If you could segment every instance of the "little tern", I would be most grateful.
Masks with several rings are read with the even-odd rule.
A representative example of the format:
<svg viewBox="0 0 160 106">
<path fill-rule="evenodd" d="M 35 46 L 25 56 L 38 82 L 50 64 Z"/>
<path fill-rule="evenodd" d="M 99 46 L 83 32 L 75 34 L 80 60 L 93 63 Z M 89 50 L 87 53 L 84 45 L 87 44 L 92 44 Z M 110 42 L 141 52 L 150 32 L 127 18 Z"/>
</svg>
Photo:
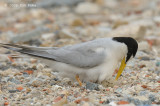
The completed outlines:
<svg viewBox="0 0 160 106">
<path fill-rule="evenodd" d="M 0 43 L 0 46 L 14 51 L 34 57 L 39 59 L 47 65 L 59 72 L 62 77 L 67 77 L 72 79 L 76 78 L 80 85 L 82 85 L 81 81 L 101 82 L 110 78 L 114 72 L 114 71 L 119 63 L 121 62 L 121 64 L 118 72 L 116 77 L 116 81 L 119 78 L 125 67 L 127 63 L 130 59 L 131 58 L 135 56 L 138 48 L 138 44 L 136 40 L 130 37 L 114 37 L 110 38 L 100 38 L 95 40 L 82 43 L 68 46 L 60 47 L 42 47 L 24 46 L 13 44 L 4 44 Z"/>
</svg>

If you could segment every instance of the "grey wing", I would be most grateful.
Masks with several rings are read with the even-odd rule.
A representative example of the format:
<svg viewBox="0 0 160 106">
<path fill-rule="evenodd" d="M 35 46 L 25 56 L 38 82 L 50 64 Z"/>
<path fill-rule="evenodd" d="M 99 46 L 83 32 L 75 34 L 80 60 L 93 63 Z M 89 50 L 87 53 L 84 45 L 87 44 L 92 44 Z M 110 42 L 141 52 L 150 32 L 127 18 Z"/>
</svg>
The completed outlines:
<svg viewBox="0 0 160 106">
<path fill-rule="evenodd" d="M 81 49 L 71 49 L 71 50 L 66 48 L 62 48 L 58 50 L 49 50 L 47 51 L 48 53 L 53 55 L 55 60 L 61 62 L 73 65 L 74 66 L 85 68 L 88 67 L 93 67 L 98 65 L 102 63 L 103 63 L 103 62 L 105 58 L 105 56 L 106 56 L 104 51 L 100 52 L 96 52 L 95 50 L 90 48 L 86 49 L 87 48 Z"/>
<path fill-rule="evenodd" d="M 0 44 L 0 46 L 25 54 L 42 58 L 47 59 L 53 60 L 56 61 L 61 62 L 75 66 L 84 68 L 89 67 L 93 67 L 98 65 L 102 63 L 106 56 L 105 51 L 97 52 L 94 50 L 98 48 L 99 47 L 89 47 L 81 46 L 77 48 L 75 48 L 69 49 L 73 46 L 69 47 L 71 46 L 60 48 L 51 47 L 47 48 L 37 47 L 24 46 L 9 44 Z"/>
</svg>

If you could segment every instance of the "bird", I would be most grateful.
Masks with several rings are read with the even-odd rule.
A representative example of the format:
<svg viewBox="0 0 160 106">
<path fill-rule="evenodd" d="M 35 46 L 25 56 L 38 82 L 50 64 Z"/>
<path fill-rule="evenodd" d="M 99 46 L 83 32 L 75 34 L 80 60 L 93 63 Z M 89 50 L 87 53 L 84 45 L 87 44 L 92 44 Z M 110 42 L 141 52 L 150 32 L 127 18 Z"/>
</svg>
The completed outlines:
<svg viewBox="0 0 160 106">
<path fill-rule="evenodd" d="M 82 82 L 88 81 L 101 83 L 102 81 L 107 80 L 112 77 L 113 73 L 117 66 L 118 66 L 120 62 L 121 64 L 116 77 L 115 80 L 119 80 L 118 79 L 123 71 L 128 61 L 136 55 L 138 47 L 138 43 L 137 42 L 134 38 L 130 37 L 109 37 L 105 38 L 100 38 L 93 40 L 73 45 L 67 45 L 63 47 L 42 47 L 26 46 L 15 44 L 6 44 L 0 43 L 0 46 L 9 49 L 35 58 L 38 59 L 53 69 L 59 72 L 59 75 L 63 77 L 67 77 L 71 79 L 76 79 L 78 82 L 80 86 L 82 86 Z"/>
</svg>

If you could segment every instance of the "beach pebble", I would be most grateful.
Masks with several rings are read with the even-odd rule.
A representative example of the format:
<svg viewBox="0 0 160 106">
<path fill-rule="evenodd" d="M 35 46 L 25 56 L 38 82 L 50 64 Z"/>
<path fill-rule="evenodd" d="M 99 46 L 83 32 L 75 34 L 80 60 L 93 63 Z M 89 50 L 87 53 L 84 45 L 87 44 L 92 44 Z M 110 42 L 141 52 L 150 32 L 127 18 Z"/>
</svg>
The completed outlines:
<svg viewBox="0 0 160 106">
<path fill-rule="evenodd" d="M 44 69 L 44 65 L 40 63 L 36 66 L 36 69 L 42 71 Z"/>
<path fill-rule="evenodd" d="M 15 78 L 11 78 L 7 80 L 9 81 L 16 84 L 21 84 L 21 82 Z"/>
<path fill-rule="evenodd" d="M 31 92 L 31 98 L 36 97 L 40 97 L 41 96 L 41 92 L 39 91 L 34 90 L 32 91 Z"/>
<path fill-rule="evenodd" d="M 48 34 L 43 34 L 42 37 L 42 39 L 46 40 L 50 40 L 54 39 L 55 35 L 54 33 L 46 33 Z"/>
<path fill-rule="evenodd" d="M 80 14 L 94 14 L 99 12 L 100 10 L 99 6 L 96 4 L 89 2 L 83 2 L 79 4 L 78 5 L 75 9 L 76 12 Z"/>
<path fill-rule="evenodd" d="M 158 61 L 157 63 L 156 61 L 156 66 L 160 66 L 160 61 Z"/>
<path fill-rule="evenodd" d="M 145 51 L 149 51 L 150 50 L 150 46 L 147 41 L 141 41 L 143 42 L 139 42 L 138 45 L 138 50 Z"/>
<path fill-rule="evenodd" d="M 86 85 L 86 89 L 93 90 L 99 90 L 98 85 L 98 84 L 90 82 L 87 82 Z"/>
<path fill-rule="evenodd" d="M 9 90 L 9 93 L 14 93 L 19 92 L 19 90 Z"/>
<path fill-rule="evenodd" d="M 72 32 L 68 29 L 63 29 L 60 33 L 59 37 L 63 39 L 69 38 L 76 39 L 77 38 L 75 34 L 71 33 Z"/>
<path fill-rule="evenodd" d="M 31 58 L 30 61 L 32 64 L 35 63 L 37 63 L 37 59 Z"/>
<path fill-rule="evenodd" d="M 38 87 L 42 85 L 42 82 L 38 80 L 33 81 L 31 84 L 33 87 Z"/>
<path fill-rule="evenodd" d="M 10 61 L 7 55 L 4 55 L 0 54 L 0 61 L 1 61 L 5 62 Z"/>
<path fill-rule="evenodd" d="M 146 56 L 144 56 L 139 59 L 146 61 L 150 60 L 150 58 Z"/>
</svg>

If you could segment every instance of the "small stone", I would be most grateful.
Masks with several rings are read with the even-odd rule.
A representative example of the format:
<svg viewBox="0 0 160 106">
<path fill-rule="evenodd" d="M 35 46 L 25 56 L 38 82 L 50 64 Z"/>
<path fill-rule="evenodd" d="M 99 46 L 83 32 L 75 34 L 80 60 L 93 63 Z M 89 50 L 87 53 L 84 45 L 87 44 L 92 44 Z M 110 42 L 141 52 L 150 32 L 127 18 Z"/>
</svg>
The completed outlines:
<svg viewBox="0 0 160 106">
<path fill-rule="evenodd" d="M 119 93 L 122 92 L 122 88 L 118 88 L 114 91 Z"/>
<path fill-rule="evenodd" d="M 108 89 L 107 87 L 106 91 L 110 91 L 109 87 Z"/>
<path fill-rule="evenodd" d="M 144 96 L 137 96 L 133 98 L 136 99 L 137 99 L 141 101 L 148 101 L 148 98 Z"/>
<path fill-rule="evenodd" d="M 160 66 L 160 61 L 158 61 L 157 63 L 156 61 L 156 66 Z"/>
<path fill-rule="evenodd" d="M 28 74 L 28 75 L 33 74 L 33 70 L 25 70 L 24 72 Z"/>
<path fill-rule="evenodd" d="M 68 78 L 64 78 L 62 82 L 65 82 L 63 83 L 71 85 L 72 83 L 70 79 Z"/>
<path fill-rule="evenodd" d="M 16 84 L 20 84 L 22 83 L 18 80 L 14 78 L 11 78 L 7 80 L 10 81 Z"/>
<path fill-rule="evenodd" d="M 146 65 L 140 65 L 139 68 L 147 67 L 146 66 Z"/>
<path fill-rule="evenodd" d="M 150 49 L 150 45 L 147 43 L 149 42 L 143 41 L 139 43 L 138 44 L 138 50 L 145 51 L 149 51 Z"/>
<path fill-rule="evenodd" d="M 127 25 L 129 23 L 126 21 L 119 20 L 115 22 L 113 26 L 113 29 L 115 29 L 122 25 Z"/>
<path fill-rule="evenodd" d="M 37 59 L 31 58 L 30 61 L 32 64 L 35 63 L 37 63 Z"/>
<path fill-rule="evenodd" d="M 127 81 L 125 80 L 121 83 L 126 84 L 127 84 Z"/>
<path fill-rule="evenodd" d="M 63 98 L 60 96 L 56 98 L 52 101 L 54 102 L 57 102 L 61 100 Z"/>
<path fill-rule="evenodd" d="M 35 64 L 31 64 L 30 68 L 35 69 L 37 68 L 37 65 Z"/>
<path fill-rule="evenodd" d="M 72 26 L 83 26 L 85 24 L 81 21 L 83 20 L 77 19 L 76 19 L 72 22 Z"/>
<path fill-rule="evenodd" d="M 24 78 L 25 77 L 29 77 L 29 74 L 25 73 L 23 73 Z"/>
<path fill-rule="evenodd" d="M 54 39 L 55 34 L 53 33 L 46 33 L 48 34 L 43 34 L 42 37 L 42 39 L 46 40 L 50 40 Z"/>
<path fill-rule="evenodd" d="M 64 29 L 60 32 L 59 37 L 62 39 L 67 39 L 65 38 L 69 39 L 68 38 L 76 39 L 76 35 L 72 33 L 71 32 L 69 29 Z"/>
<path fill-rule="evenodd" d="M 4 102 L 4 106 L 10 105 L 9 104 L 9 102 Z"/>
<path fill-rule="evenodd" d="M 90 106 L 90 104 L 85 102 L 82 106 Z"/>
<path fill-rule="evenodd" d="M 145 91 L 140 91 L 139 94 L 141 96 L 143 96 L 147 94 L 147 92 Z"/>
<path fill-rule="evenodd" d="M 135 76 L 131 76 L 132 81 L 133 80 L 136 80 L 138 78 Z"/>
<path fill-rule="evenodd" d="M 140 87 L 144 88 L 147 88 L 147 85 L 143 85 Z"/>
<path fill-rule="evenodd" d="M 150 101 L 154 102 L 156 99 L 155 95 L 151 95 L 153 94 L 149 95 L 149 97 L 148 97 Z"/>
<path fill-rule="evenodd" d="M 36 81 L 33 81 L 31 85 L 35 87 L 37 87 L 41 86 L 42 82 L 38 80 L 34 80 Z"/>
<path fill-rule="evenodd" d="M 78 99 L 74 101 L 77 105 L 78 104 L 81 102 L 81 99 Z"/>
<path fill-rule="evenodd" d="M 99 90 L 98 86 L 99 85 L 91 82 L 87 82 L 86 85 L 86 89 L 93 90 Z"/>
<path fill-rule="evenodd" d="M 19 90 L 9 90 L 9 93 L 14 93 L 19 92 Z"/>
<path fill-rule="evenodd" d="M 116 104 L 121 105 L 125 105 L 130 103 L 127 101 L 120 101 Z"/>
<path fill-rule="evenodd" d="M 5 62 L 10 61 L 10 60 L 7 55 L 4 55 L 0 54 L 0 61 L 1 61 Z"/>
<path fill-rule="evenodd" d="M 53 106 L 63 106 L 68 103 L 67 99 L 65 98 L 61 99 L 59 101 L 52 105 Z"/>
<path fill-rule="evenodd" d="M 44 65 L 40 63 L 39 63 L 36 68 L 38 68 L 36 69 L 42 71 L 44 69 Z"/>
<path fill-rule="evenodd" d="M 145 90 L 141 87 L 143 86 L 138 85 L 136 86 L 135 87 L 136 92 L 137 91 L 140 91 Z"/>
<path fill-rule="evenodd" d="M 41 92 L 39 91 L 33 90 L 29 93 L 31 93 L 31 98 L 36 97 L 40 97 L 41 96 Z"/>
<path fill-rule="evenodd" d="M 139 59 L 146 61 L 150 60 L 150 58 L 145 56 L 143 57 L 142 57 Z"/>
<path fill-rule="evenodd" d="M 16 88 L 17 90 L 22 91 L 24 88 L 20 86 Z"/>
<path fill-rule="evenodd" d="M 115 79 L 111 78 L 110 79 L 102 81 L 101 84 L 105 87 L 112 87 L 116 84 Z"/>
<path fill-rule="evenodd" d="M 31 90 L 30 88 L 26 88 L 26 92 L 28 93 L 32 91 Z"/>
<path fill-rule="evenodd" d="M 89 2 L 81 2 L 83 3 L 79 3 L 75 10 L 77 13 L 82 14 L 94 14 L 99 12 L 100 10 L 99 6 L 96 4 Z"/>
<path fill-rule="evenodd" d="M 62 89 L 62 87 L 58 85 L 53 85 L 52 88 L 54 90 Z"/>
<path fill-rule="evenodd" d="M 26 42 L 34 38 L 38 38 L 42 33 L 47 32 L 50 30 L 46 27 L 37 27 L 37 28 L 33 30 L 29 30 L 29 32 L 24 32 L 26 33 L 19 34 L 15 36 L 10 39 L 11 41 L 11 42 L 15 43 L 20 42 Z"/>
<path fill-rule="evenodd" d="M 18 64 L 16 62 L 12 62 L 11 66 L 12 65 L 13 66 L 17 66 Z"/>
</svg>

